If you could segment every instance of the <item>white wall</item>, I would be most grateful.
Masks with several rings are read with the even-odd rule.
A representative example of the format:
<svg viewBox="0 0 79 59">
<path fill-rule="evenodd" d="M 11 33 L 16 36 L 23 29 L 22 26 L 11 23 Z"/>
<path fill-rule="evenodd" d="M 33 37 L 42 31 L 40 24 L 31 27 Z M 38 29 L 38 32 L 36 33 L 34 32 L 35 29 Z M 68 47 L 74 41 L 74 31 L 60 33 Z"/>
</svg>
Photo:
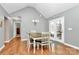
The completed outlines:
<svg viewBox="0 0 79 59">
<path fill-rule="evenodd" d="M 58 18 L 59 17 L 64 16 L 65 22 L 65 43 L 66 43 L 79 47 L 79 6 L 77 6 L 75 7 L 70 9 L 64 12 L 60 13 L 50 18 L 51 19 L 54 17 L 54 18 Z M 68 28 L 72 28 L 71 32 L 69 29 L 68 31 Z"/>
<path fill-rule="evenodd" d="M 28 33 L 31 31 L 35 30 L 34 24 L 32 22 L 33 19 L 39 19 L 39 22 L 36 27 L 38 32 L 44 32 L 49 30 L 45 27 L 49 26 L 47 24 L 47 20 L 45 20 L 45 19 L 42 15 L 40 18 L 40 13 L 35 9 L 31 7 L 26 7 L 28 8 L 25 8 L 16 12 L 12 13 L 11 16 L 21 16 L 22 17 L 21 20 L 22 20 L 21 27 L 21 31 L 22 37 L 23 39 L 27 38 L 27 34 L 28 36 L 27 32 Z"/>
<path fill-rule="evenodd" d="M 4 41 L 4 27 L 0 27 L 0 49 L 3 45 Z M 4 9 L 0 6 L 0 20 L 4 21 L 3 16 L 8 16 L 8 15 Z M 3 26 L 4 26 L 4 25 L 3 24 Z"/>
<path fill-rule="evenodd" d="M 8 19 L 4 19 L 4 41 L 8 41 L 8 40 L 12 39 L 13 35 L 12 33 L 13 31 L 12 22 L 11 21 L 13 20 L 7 17 L 6 18 Z"/>
</svg>

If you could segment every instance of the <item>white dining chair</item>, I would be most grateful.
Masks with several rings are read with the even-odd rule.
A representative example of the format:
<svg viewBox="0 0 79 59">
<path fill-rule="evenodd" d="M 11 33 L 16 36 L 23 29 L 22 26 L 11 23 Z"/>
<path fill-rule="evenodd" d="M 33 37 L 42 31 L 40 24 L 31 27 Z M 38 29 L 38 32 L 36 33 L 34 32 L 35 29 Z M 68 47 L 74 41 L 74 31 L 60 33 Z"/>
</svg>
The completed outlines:
<svg viewBox="0 0 79 59">
<path fill-rule="evenodd" d="M 49 48 L 49 53 L 50 51 L 50 46 L 51 48 L 50 43 L 50 32 L 42 32 L 42 39 L 40 44 L 41 46 L 41 53 L 43 53 L 43 48 L 44 46 L 48 46 Z"/>
<path fill-rule="evenodd" d="M 32 44 L 33 46 L 33 51 L 35 54 L 35 50 L 36 46 L 37 46 L 39 50 L 39 45 L 38 47 L 39 43 L 40 42 L 36 42 L 36 38 L 38 38 L 39 40 L 40 33 L 32 32 L 33 33 L 29 33 L 29 37 L 28 44 L 28 53 Z"/>
</svg>

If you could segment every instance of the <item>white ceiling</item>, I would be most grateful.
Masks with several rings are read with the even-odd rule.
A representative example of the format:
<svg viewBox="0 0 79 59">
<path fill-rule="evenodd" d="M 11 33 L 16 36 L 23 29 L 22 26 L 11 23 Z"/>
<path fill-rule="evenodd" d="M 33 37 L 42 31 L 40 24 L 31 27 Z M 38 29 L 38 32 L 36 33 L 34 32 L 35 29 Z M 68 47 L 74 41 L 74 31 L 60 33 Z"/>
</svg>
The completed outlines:
<svg viewBox="0 0 79 59">
<path fill-rule="evenodd" d="M 26 8 L 26 7 L 30 6 L 35 8 L 44 16 L 46 17 L 44 18 L 47 18 L 57 14 L 58 13 L 65 11 L 69 9 L 78 5 L 79 5 L 79 4 L 75 3 L 68 3 L 70 4 L 66 3 L 1 3 L 1 6 L 10 14 L 14 12 L 19 10 L 20 9 Z"/>
<path fill-rule="evenodd" d="M 79 4 L 66 4 L 68 3 L 64 4 L 65 3 L 61 4 L 63 3 L 59 4 L 57 3 L 49 4 L 51 3 L 47 4 L 37 4 L 36 7 L 37 5 L 36 9 L 39 11 L 47 18 L 57 14 L 67 10 L 78 5 L 79 5 Z"/>
<path fill-rule="evenodd" d="M 32 6 L 34 4 L 28 3 L 1 3 L 1 5 L 9 14 L 14 12 L 25 7 Z"/>
</svg>

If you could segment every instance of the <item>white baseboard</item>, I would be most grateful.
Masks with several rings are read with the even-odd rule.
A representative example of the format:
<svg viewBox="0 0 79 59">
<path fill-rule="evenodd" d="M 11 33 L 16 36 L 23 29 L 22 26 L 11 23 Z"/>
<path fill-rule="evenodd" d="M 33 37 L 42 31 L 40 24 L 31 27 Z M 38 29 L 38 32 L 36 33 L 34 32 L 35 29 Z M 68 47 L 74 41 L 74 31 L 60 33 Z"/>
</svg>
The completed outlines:
<svg viewBox="0 0 79 59">
<path fill-rule="evenodd" d="M 63 42 L 59 40 L 53 40 L 59 42 L 65 45 L 73 48 L 79 50 L 79 47 L 77 47 L 73 45 Z"/>
<path fill-rule="evenodd" d="M 71 47 L 75 49 L 78 49 L 79 51 L 79 47 L 66 43 L 63 43 L 66 45 Z"/>
<path fill-rule="evenodd" d="M 4 43 L 8 43 L 14 38 L 13 36 L 10 40 L 4 41 Z M 21 41 L 27 41 L 28 39 L 27 38 L 23 39 L 21 37 Z"/>
<path fill-rule="evenodd" d="M 12 37 L 12 38 L 6 41 L 4 41 L 4 43 L 8 43 L 15 37 Z"/>
<path fill-rule="evenodd" d="M 4 41 L 4 43 L 7 43 L 11 41 L 12 40 L 6 40 L 8 41 Z"/>
<path fill-rule="evenodd" d="M 0 49 L 0 52 L 5 46 L 4 44 Z"/>
<path fill-rule="evenodd" d="M 29 39 L 21 39 L 21 41 L 27 41 Z"/>
</svg>

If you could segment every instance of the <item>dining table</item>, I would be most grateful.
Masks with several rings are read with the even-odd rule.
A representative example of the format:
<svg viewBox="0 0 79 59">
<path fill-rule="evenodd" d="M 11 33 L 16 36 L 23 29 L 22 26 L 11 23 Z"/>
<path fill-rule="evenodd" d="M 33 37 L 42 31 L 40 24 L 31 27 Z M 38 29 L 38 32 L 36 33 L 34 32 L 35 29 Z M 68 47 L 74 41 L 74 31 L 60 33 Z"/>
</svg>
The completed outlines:
<svg viewBox="0 0 79 59">
<path fill-rule="evenodd" d="M 33 47 L 34 47 L 33 51 L 35 54 L 35 50 L 36 40 L 48 39 L 50 37 L 36 37 L 38 38 L 30 37 L 33 38 L 33 44 L 34 42 Z"/>
</svg>

